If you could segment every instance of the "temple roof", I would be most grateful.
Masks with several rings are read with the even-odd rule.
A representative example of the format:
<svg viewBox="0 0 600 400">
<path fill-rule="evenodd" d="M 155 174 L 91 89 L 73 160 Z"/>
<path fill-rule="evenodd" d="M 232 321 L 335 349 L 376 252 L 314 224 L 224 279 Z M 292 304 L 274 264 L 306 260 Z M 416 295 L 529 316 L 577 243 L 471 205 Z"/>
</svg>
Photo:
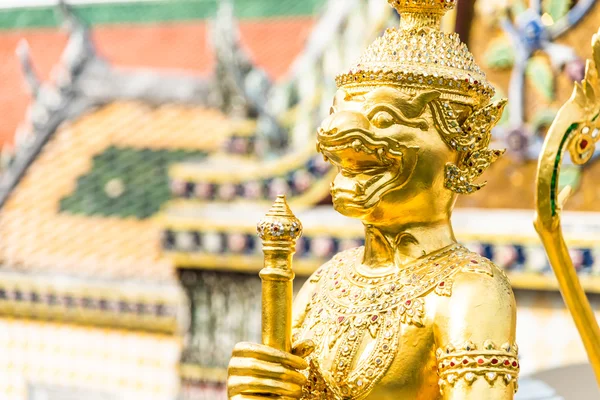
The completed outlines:
<svg viewBox="0 0 600 400">
<path fill-rule="evenodd" d="M 100 55 L 114 65 L 139 71 L 141 66 L 151 69 L 171 70 L 200 77 L 209 77 L 215 65 L 215 55 L 208 44 L 210 33 L 209 21 L 203 18 L 214 16 L 214 2 L 204 5 L 184 0 L 177 2 L 180 9 L 186 8 L 192 11 L 206 12 L 206 8 L 210 9 L 209 13 L 201 19 L 179 21 L 175 23 L 145 23 L 144 16 L 160 17 L 173 8 L 172 1 L 161 1 L 159 14 L 152 9 L 154 2 L 134 2 L 127 5 L 128 11 L 124 16 L 119 7 L 101 3 L 89 5 L 83 10 L 75 5 L 75 10 L 93 25 L 93 36 Z M 0 127 L 0 143 L 12 143 L 15 129 L 22 121 L 30 99 L 23 86 L 22 73 L 18 60 L 14 53 L 18 43 L 24 39 L 28 42 L 35 57 L 35 68 L 43 79 L 52 77 L 57 62 L 68 39 L 59 29 L 33 26 L 23 31 L 23 24 L 40 22 L 35 13 L 40 12 L 56 25 L 55 5 L 42 10 L 19 9 L 13 10 L 2 10 L 0 21 L 0 57 L 5 61 L 0 71 L 0 108 L 2 112 L 2 123 Z M 291 64 L 302 49 L 313 27 L 315 19 L 311 13 L 305 12 L 294 14 L 299 8 L 310 9 L 303 2 L 297 7 L 287 7 L 286 14 L 269 19 L 244 19 L 239 22 L 240 37 L 244 46 L 254 61 L 264 69 L 272 79 L 279 80 L 285 77 Z M 267 7 L 286 8 L 269 0 L 264 0 L 247 5 L 241 1 L 240 7 L 256 12 L 258 3 Z M 113 19 L 105 21 L 99 16 L 116 18 L 116 22 L 134 22 L 114 25 Z M 122 21 L 124 17 L 140 19 Z M 135 8 L 143 8 L 141 12 Z M 108 22 L 112 25 L 102 25 Z"/>
<path fill-rule="evenodd" d="M 0 178 L 0 272 L 0 315 L 61 321 L 151 331 L 172 334 L 179 330 L 182 317 L 183 295 L 177 283 L 175 264 L 161 253 L 162 231 L 160 215 L 171 195 L 172 182 L 168 172 L 178 163 L 202 161 L 210 154 L 232 145 L 238 138 L 254 145 L 257 129 L 267 130 L 275 138 L 281 129 L 265 107 L 264 93 L 270 89 L 271 79 L 241 47 L 239 33 L 230 9 L 224 6 L 217 17 L 220 21 L 213 29 L 213 52 L 207 60 L 214 75 L 208 78 L 180 70 L 115 67 L 98 53 L 89 28 L 65 5 L 60 3 L 69 36 L 52 80 L 46 81 L 39 76 L 28 43 L 21 41 L 17 51 L 27 86 L 33 98 L 25 119 L 18 130 L 13 151 L 3 150 Z M 251 29 L 255 38 L 278 23 L 268 21 Z M 301 46 L 289 46 L 289 58 L 266 57 L 288 65 Z"/>
<path fill-rule="evenodd" d="M 517 163 L 508 156 L 503 156 L 487 171 L 483 177 L 488 183 L 480 192 L 469 196 L 460 196 L 457 202 L 458 207 L 498 209 L 528 209 L 533 210 L 534 206 L 535 182 L 537 167 L 537 162 L 532 160 Z M 600 173 L 600 158 L 592 161 L 583 169 L 577 166 L 565 165 L 561 171 L 560 186 L 571 185 L 575 190 L 566 205 L 566 210 L 592 212 L 599 212 L 600 192 L 597 185 L 597 177 Z"/>
<path fill-rule="evenodd" d="M 229 125 L 221 113 L 199 107 L 171 105 L 153 107 L 137 102 L 115 102 L 87 113 L 75 121 L 63 124 L 44 147 L 7 200 L 0 214 L 0 234 L 3 238 L 0 255 L 4 263 L 16 269 L 37 270 L 57 270 L 78 275 L 93 275 L 97 277 L 130 277 L 159 280 L 169 277 L 173 272 L 168 262 L 161 259 L 156 243 L 159 239 L 159 229 L 151 218 L 169 198 L 167 170 L 171 163 L 191 158 L 201 158 L 205 152 L 214 150 L 226 136 Z"/>
</svg>

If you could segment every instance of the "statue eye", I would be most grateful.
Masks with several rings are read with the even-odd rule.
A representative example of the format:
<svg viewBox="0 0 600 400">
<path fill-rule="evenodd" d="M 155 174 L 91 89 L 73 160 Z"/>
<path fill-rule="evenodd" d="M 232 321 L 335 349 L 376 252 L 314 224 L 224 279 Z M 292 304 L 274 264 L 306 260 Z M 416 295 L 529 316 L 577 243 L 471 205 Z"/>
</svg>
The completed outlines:
<svg viewBox="0 0 600 400">
<path fill-rule="evenodd" d="M 371 119 L 371 123 L 376 127 L 380 129 L 385 129 L 395 124 L 395 120 L 394 118 L 389 112 L 385 111 L 378 111 Z"/>
</svg>

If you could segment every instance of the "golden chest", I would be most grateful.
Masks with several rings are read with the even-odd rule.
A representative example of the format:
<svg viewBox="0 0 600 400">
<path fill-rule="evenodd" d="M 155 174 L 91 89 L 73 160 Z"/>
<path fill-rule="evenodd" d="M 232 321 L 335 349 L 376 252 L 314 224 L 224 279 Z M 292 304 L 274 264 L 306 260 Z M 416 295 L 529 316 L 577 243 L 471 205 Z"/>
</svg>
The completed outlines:
<svg viewBox="0 0 600 400">
<path fill-rule="evenodd" d="M 378 277 L 366 277 L 357 272 L 356 267 L 361 261 L 364 249 L 358 248 L 340 254 L 322 267 L 311 279 L 318 285 L 308 306 L 303 324 L 294 332 L 294 340 L 311 338 L 315 344 L 315 352 L 310 356 L 309 381 L 305 388 L 303 400 L 316 399 L 365 399 L 389 370 L 394 360 L 402 350 L 399 345 L 403 329 L 409 326 L 423 329 L 425 313 L 424 296 L 433 291 L 440 295 L 449 295 L 454 275 L 466 265 L 480 262 L 480 258 L 459 245 L 453 245 L 412 263 L 398 272 Z"/>
</svg>

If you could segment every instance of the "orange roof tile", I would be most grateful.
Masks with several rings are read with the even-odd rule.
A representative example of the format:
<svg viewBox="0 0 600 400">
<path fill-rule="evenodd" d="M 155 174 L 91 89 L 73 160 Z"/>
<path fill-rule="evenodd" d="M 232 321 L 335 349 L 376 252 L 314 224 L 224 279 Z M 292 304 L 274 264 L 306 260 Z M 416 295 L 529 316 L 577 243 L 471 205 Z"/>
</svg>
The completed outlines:
<svg viewBox="0 0 600 400">
<path fill-rule="evenodd" d="M 196 107 L 170 105 L 156 108 L 133 102 L 118 102 L 103 107 L 59 128 L 26 173 L 0 212 L 0 262 L 21 270 L 56 270 L 82 275 L 93 275 L 97 277 L 131 277 L 151 279 L 164 279 L 172 276 L 173 270 L 170 263 L 160 257 L 160 226 L 152 219 L 145 220 L 78 216 L 59 212 L 60 200 L 73 193 L 77 185 L 77 180 L 91 169 L 93 158 L 111 146 L 124 148 L 155 149 L 216 150 L 229 131 L 228 119 L 222 114 Z"/>
<path fill-rule="evenodd" d="M 202 75 L 210 73 L 214 62 L 211 51 L 207 44 L 208 39 L 206 22 L 191 22 L 156 25 L 117 25 L 94 27 L 93 36 L 99 53 L 116 66 L 135 68 L 146 67 L 162 69 L 178 69 Z M 54 29 L 0 32 L 0 86 L 0 144 L 12 140 L 17 125 L 25 119 L 25 111 L 30 99 L 26 91 L 15 50 L 20 39 L 25 39 L 29 42 L 35 67 L 43 79 L 49 79 L 51 68 L 59 62 L 60 56 L 66 42 L 66 34 Z M 314 23 L 314 19 L 310 17 L 245 21 L 240 21 L 241 40 L 257 64 L 265 69 L 275 79 L 281 78 L 295 58 L 301 51 Z"/>
</svg>

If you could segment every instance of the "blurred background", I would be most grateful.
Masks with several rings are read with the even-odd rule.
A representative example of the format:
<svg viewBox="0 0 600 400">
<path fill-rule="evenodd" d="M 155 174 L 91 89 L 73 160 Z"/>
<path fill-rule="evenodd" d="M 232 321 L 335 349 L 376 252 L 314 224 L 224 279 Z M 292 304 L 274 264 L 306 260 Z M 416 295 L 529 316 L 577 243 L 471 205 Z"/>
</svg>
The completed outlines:
<svg viewBox="0 0 600 400">
<path fill-rule="evenodd" d="M 335 91 L 334 80 L 384 28 L 398 24 L 398 17 L 384 0 L 131 0 L 0 0 L 0 311 L 0 400 L 175 400 L 224 399 L 226 368 L 234 343 L 244 340 L 260 341 L 260 281 L 257 274 L 262 265 L 262 253 L 254 227 L 278 193 L 285 193 L 305 228 L 295 259 L 296 289 L 320 265 L 339 251 L 363 244 L 361 223 L 338 216 L 330 206 L 329 185 L 334 172 L 314 150 L 315 129 L 328 111 Z M 515 289 L 519 308 L 518 333 L 523 377 L 519 399 L 599 399 L 578 334 L 564 305 L 532 223 L 536 161 L 546 132 L 561 104 L 570 96 L 574 81 L 583 79 L 585 59 L 591 57 L 591 38 L 600 24 L 600 0 L 460 0 L 458 10 L 444 20 L 445 30 L 457 30 L 509 106 L 495 133 L 495 146 L 508 148 L 508 153 L 486 173 L 487 188 L 460 200 L 453 219 L 459 240 L 505 268 Z M 598 154 L 585 166 L 565 165 L 560 184 L 577 188 L 563 219 L 573 258 L 594 308 L 600 308 L 600 187 Z"/>
</svg>

